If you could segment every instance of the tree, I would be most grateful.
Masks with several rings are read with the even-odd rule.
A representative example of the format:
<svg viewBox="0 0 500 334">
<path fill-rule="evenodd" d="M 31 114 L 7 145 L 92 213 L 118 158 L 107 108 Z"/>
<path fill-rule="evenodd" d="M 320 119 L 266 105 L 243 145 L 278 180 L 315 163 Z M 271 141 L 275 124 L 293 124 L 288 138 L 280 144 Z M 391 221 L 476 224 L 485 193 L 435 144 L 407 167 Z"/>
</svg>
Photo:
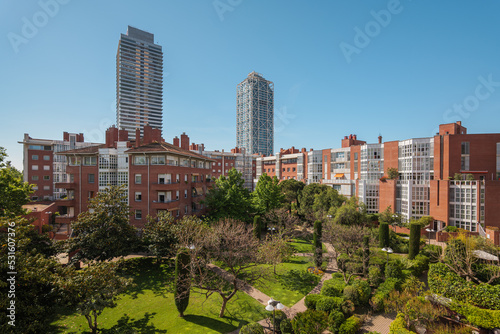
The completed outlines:
<svg viewBox="0 0 500 334">
<path fill-rule="evenodd" d="M 90 199 L 89 206 L 89 211 L 80 214 L 76 222 L 72 223 L 72 227 L 74 236 L 67 241 L 67 251 L 70 252 L 78 251 L 71 261 L 89 260 L 90 261 L 102 261 L 109 260 L 115 257 L 127 256 L 134 248 L 138 241 L 136 228 L 129 224 L 129 220 L 130 212 L 127 203 L 127 193 L 124 187 L 119 187 L 113 186 L 104 191 L 100 191 L 94 198 Z"/>
<path fill-rule="evenodd" d="M 390 234 L 389 231 L 389 224 L 386 222 L 380 222 L 379 227 L 379 247 L 386 248 L 384 247 L 389 247 Z"/>
<path fill-rule="evenodd" d="M 276 270 L 276 266 L 281 263 L 289 259 L 293 256 L 293 248 L 278 232 L 267 237 L 265 242 L 259 247 L 259 252 L 260 262 L 262 262 L 273 266 L 273 271 L 275 275 L 277 274 Z"/>
<path fill-rule="evenodd" d="M 175 291 L 174 298 L 176 307 L 179 313 L 179 317 L 184 317 L 184 312 L 189 304 L 190 288 L 190 278 L 189 263 L 190 259 L 189 250 L 185 249 L 180 249 L 176 257 L 175 266 Z"/>
<path fill-rule="evenodd" d="M 293 179 L 284 180 L 279 184 L 282 192 L 284 195 L 284 202 L 287 203 L 287 209 L 291 212 L 292 203 L 296 203 L 298 208 L 300 208 L 299 198 L 300 192 L 304 189 L 305 185 L 303 182 Z"/>
<path fill-rule="evenodd" d="M 119 265 L 115 262 L 100 262 L 74 272 L 68 283 L 67 291 L 75 300 L 77 310 L 84 315 L 93 334 L 98 333 L 98 327 L 97 318 L 105 308 L 111 308 L 116 306 L 116 302 L 118 295 L 124 291 L 128 286 L 132 285 L 132 279 L 123 278 L 117 275 L 117 267 Z"/>
<path fill-rule="evenodd" d="M 150 252 L 157 257 L 157 262 L 160 263 L 162 257 L 168 257 L 175 254 L 177 241 L 176 232 L 177 225 L 175 224 L 175 220 L 171 213 L 162 211 L 158 213 L 156 219 L 148 215 L 148 221 L 142 230 L 144 243 Z"/>
<path fill-rule="evenodd" d="M 262 218 L 264 225 L 270 228 L 274 228 L 274 233 L 279 233 L 284 236 L 290 233 L 300 223 L 300 219 L 296 216 L 290 213 L 284 208 L 277 209 L 271 210 L 265 214 Z"/>
<path fill-rule="evenodd" d="M 409 249 L 409 253 L 408 257 L 411 261 L 412 260 L 414 259 L 416 255 L 418 255 L 420 247 L 420 235 L 421 225 L 417 223 L 411 223 L 410 226 L 410 230 Z"/>
<path fill-rule="evenodd" d="M 283 201 L 285 197 L 281 191 L 279 184 L 279 179 L 275 176 L 272 178 L 265 173 L 260 176 L 260 177 L 253 193 L 252 194 L 252 202 L 255 209 L 258 213 L 264 214 L 269 211 L 277 208 L 281 207 Z"/>
<path fill-rule="evenodd" d="M 341 207 L 336 210 L 336 213 L 334 218 L 334 222 L 339 224 L 348 225 L 362 224 L 366 222 L 367 218 L 366 213 L 366 209 L 363 203 L 359 204 L 357 197 L 352 197 L 349 201 L 345 202 Z"/>
<path fill-rule="evenodd" d="M 193 286 L 203 291 L 207 298 L 213 293 L 217 293 L 222 299 L 222 303 L 219 317 L 223 317 L 227 304 L 246 284 L 238 278 L 244 273 L 246 282 L 251 285 L 257 282 L 264 276 L 264 272 L 257 269 L 247 270 L 261 263 L 259 255 L 256 251 L 259 247 L 259 241 L 254 238 L 251 227 L 247 227 L 241 222 L 230 218 L 213 223 L 209 228 L 201 227 L 191 229 L 190 233 L 183 233 L 179 243 L 184 244 L 184 238 L 190 238 L 188 242 L 192 242 L 190 254 L 190 267 Z M 224 270 L 214 264 L 221 266 Z"/>
<path fill-rule="evenodd" d="M 342 206 L 343 203 L 347 201 L 347 198 L 339 194 L 336 190 L 331 187 L 326 187 L 323 191 L 316 194 L 314 199 L 313 208 L 317 218 L 323 218 L 327 215 L 335 216 L 337 209 Z"/>
<path fill-rule="evenodd" d="M 244 180 L 241 173 L 234 168 L 232 168 L 228 173 L 227 177 L 222 175 L 217 179 L 215 181 L 215 186 L 208 191 L 205 201 L 209 210 L 209 217 L 214 221 L 218 221 L 219 219 L 230 218 L 237 219 L 243 221 L 247 221 L 252 210 L 249 192 L 244 186 Z"/>
<path fill-rule="evenodd" d="M 21 206 L 29 202 L 29 196 L 33 191 L 32 186 L 26 182 L 23 182 L 23 177 L 21 173 L 11 165 L 10 161 L 5 161 L 7 156 L 6 151 L 3 147 L 0 147 L 0 217 L 12 217 L 25 214 L 25 210 Z"/>
<path fill-rule="evenodd" d="M 300 193 L 298 197 L 298 201 L 300 205 L 299 213 L 304 217 L 310 220 L 314 217 L 313 204 L 314 206 L 315 195 L 327 190 L 328 186 L 314 183 L 305 186 Z"/>
<path fill-rule="evenodd" d="M 262 229 L 261 224 L 261 220 L 259 215 L 257 215 L 255 216 L 254 217 L 253 232 L 256 239 L 260 240 L 261 238 L 261 233 Z"/>
<path fill-rule="evenodd" d="M 389 167 L 388 169 L 387 167 L 387 174 L 389 179 L 394 180 L 398 179 L 399 177 L 399 173 L 397 168 L 393 168 Z"/>
<path fill-rule="evenodd" d="M 369 268 L 370 250 L 370 239 L 369 235 L 364 235 L 363 238 L 363 275 L 364 277 L 368 277 Z"/>
<path fill-rule="evenodd" d="M 315 221 L 314 225 L 313 240 L 314 253 L 314 257 L 315 267 L 320 268 L 322 264 L 322 244 L 321 240 L 322 236 L 322 222 L 320 221 Z"/>
</svg>

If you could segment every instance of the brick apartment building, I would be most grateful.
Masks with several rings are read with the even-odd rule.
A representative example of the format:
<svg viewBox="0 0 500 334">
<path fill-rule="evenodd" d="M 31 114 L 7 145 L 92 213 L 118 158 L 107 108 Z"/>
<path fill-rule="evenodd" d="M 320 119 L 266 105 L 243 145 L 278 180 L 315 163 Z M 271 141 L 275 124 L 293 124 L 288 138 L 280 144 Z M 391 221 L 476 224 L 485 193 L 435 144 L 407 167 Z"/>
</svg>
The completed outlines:
<svg viewBox="0 0 500 334">
<path fill-rule="evenodd" d="M 62 182 L 66 182 L 67 173 L 66 172 L 66 156 L 62 155 L 57 155 L 58 152 L 96 145 L 92 143 L 84 142 L 84 137 L 82 133 L 78 134 L 64 132 L 62 140 L 41 139 L 31 138 L 28 134 L 24 134 L 24 138 L 22 142 L 17 142 L 23 145 L 23 173 L 24 181 L 34 185 L 34 192 L 31 196 L 31 201 L 38 201 L 42 200 L 49 201 L 56 200 L 67 195 L 65 189 L 55 187 L 55 183 Z"/>
<path fill-rule="evenodd" d="M 211 166 L 214 161 L 208 157 L 189 151 L 189 137 L 183 133 L 180 141 L 175 139 L 173 144 L 166 143 L 161 136 L 161 130 L 145 126 L 142 138 L 139 129 L 136 130 L 136 140 L 130 142 L 128 132 L 112 127 L 106 131 L 106 144 L 70 150 L 57 153 L 66 157 L 68 162 L 67 169 L 68 181 L 56 183 L 56 187 L 66 189 L 67 197 L 56 201 L 60 215 L 56 218 L 56 222 L 64 232 L 70 233 L 70 224 L 79 213 L 88 209 L 88 199 L 111 185 L 124 185 L 128 193 L 128 202 L 132 212 L 130 223 L 140 228 L 146 223 L 148 215 L 155 216 L 161 211 L 170 211 L 175 218 L 193 214 L 200 215 L 205 213 L 206 209 L 201 202 L 204 198 L 211 183 Z"/>
<path fill-rule="evenodd" d="M 295 149 L 283 150 L 271 157 L 261 157 L 257 159 L 257 178 L 265 172 L 282 180 L 292 178 L 308 183 L 322 183 L 333 187 L 345 196 L 357 196 L 367 207 L 369 213 L 381 212 L 391 205 L 392 210 L 401 214 L 405 220 L 416 219 L 429 215 L 435 218 L 434 230 L 439 230 L 448 225 L 455 226 L 484 235 L 484 226 L 493 226 L 500 227 L 500 212 L 497 207 L 500 202 L 500 134 L 467 134 L 467 129 L 459 122 L 439 125 L 439 132 L 434 137 L 409 139 L 400 141 L 383 142 L 380 136 L 377 143 L 371 144 L 358 140 L 356 135 L 347 136 L 342 139 L 340 148 L 319 150 L 299 151 Z M 391 180 L 384 176 L 388 168 L 398 168 L 399 176 L 396 180 Z M 284 162 L 297 157 L 297 167 L 292 162 L 289 172 Z"/>
</svg>

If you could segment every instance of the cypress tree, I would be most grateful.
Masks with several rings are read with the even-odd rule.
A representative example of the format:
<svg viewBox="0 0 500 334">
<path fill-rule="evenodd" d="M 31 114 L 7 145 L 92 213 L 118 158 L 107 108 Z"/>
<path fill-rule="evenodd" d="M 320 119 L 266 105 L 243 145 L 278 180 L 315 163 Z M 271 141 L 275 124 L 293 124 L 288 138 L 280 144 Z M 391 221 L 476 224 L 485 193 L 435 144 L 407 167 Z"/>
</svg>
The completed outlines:
<svg viewBox="0 0 500 334">
<path fill-rule="evenodd" d="M 369 239 L 370 239 L 368 235 L 365 235 L 363 238 L 363 275 L 364 277 L 368 277 L 369 265 L 370 252 L 369 243 Z"/>
<path fill-rule="evenodd" d="M 379 245 L 381 248 L 388 247 L 389 247 L 389 224 L 386 222 L 381 222 L 379 226 Z"/>
<path fill-rule="evenodd" d="M 176 257 L 175 266 L 175 291 L 174 296 L 175 304 L 179 313 L 180 318 L 184 316 L 184 312 L 186 309 L 189 303 L 190 288 L 189 271 L 188 267 L 190 259 L 189 253 L 187 249 L 180 249 Z"/>
<path fill-rule="evenodd" d="M 409 253 L 408 257 L 410 260 L 414 259 L 417 254 L 418 256 L 420 245 L 421 225 L 417 223 L 412 222 L 410 225 L 410 230 L 409 249 Z"/>
<path fill-rule="evenodd" d="M 315 221 L 314 226 L 313 240 L 314 254 L 314 261 L 317 268 L 321 267 L 322 263 L 322 245 L 321 241 L 322 235 L 322 222 L 318 220 L 319 221 Z"/>
<path fill-rule="evenodd" d="M 257 215 L 254 217 L 253 232 L 255 238 L 260 240 L 261 238 L 261 228 L 262 230 L 261 224 L 260 217 L 261 216 Z"/>
</svg>

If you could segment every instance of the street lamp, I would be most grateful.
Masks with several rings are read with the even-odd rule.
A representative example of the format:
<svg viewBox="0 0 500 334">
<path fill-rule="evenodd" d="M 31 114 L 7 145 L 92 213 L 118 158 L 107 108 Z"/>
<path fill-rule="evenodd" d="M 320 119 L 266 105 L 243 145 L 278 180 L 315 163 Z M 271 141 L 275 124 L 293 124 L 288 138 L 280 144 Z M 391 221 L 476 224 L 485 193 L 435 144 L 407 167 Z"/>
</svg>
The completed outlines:
<svg viewBox="0 0 500 334">
<path fill-rule="evenodd" d="M 426 228 L 428 229 L 425 230 L 429 233 L 428 236 L 428 243 L 430 246 L 430 234 L 433 232 L 437 232 L 433 229 Z"/>
<path fill-rule="evenodd" d="M 387 264 L 389 259 L 389 254 L 393 253 L 393 250 L 389 247 L 386 248 L 385 246 L 383 249 L 382 247 L 382 251 L 386 252 L 387 256 Z"/>
<path fill-rule="evenodd" d="M 268 311 L 272 311 L 273 313 L 273 333 L 275 333 L 275 311 L 276 309 L 280 310 L 284 308 L 284 305 L 279 302 L 281 301 L 277 301 L 272 298 L 268 301 L 268 305 L 264 308 Z"/>
</svg>

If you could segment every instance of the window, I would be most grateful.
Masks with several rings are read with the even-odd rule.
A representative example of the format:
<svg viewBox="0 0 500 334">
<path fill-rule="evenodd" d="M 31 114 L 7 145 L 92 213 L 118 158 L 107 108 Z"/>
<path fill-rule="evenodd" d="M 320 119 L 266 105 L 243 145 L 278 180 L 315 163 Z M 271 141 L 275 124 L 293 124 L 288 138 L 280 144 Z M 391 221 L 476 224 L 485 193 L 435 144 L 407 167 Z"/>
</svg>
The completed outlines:
<svg viewBox="0 0 500 334">
<path fill-rule="evenodd" d="M 462 142 L 461 145 L 461 153 L 462 155 L 466 155 L 470 154 L 470 143 L 468 142 Z"/>
<path fill-rule="evenodd" d="M 170 184 L 171 182 L 171 174 L 158 174 L 158 184 Z"/>
<path fill-rule="evenodd" d="M 88 198 L 93 198 L 94 196 L 94 191 L 89 191 L 88 194 Z"/>
<path fill-rule="evenodd" d="M 142 219 L 142 210 L 135 210 L 135 219 Z"/>
<path fill-rule="evenodd" d="M 48 165 L 44 165 L 43 168 L 43 170 L 47 171 L 50 170 L 50 166 Z"/>
<path fill-rule="evenodd" d="M 38 170 L 38 165 L 32 165 L 32 170 Z"/>
<path fill-rule="evenodd" d="M 50 190 L 50 186 L 45 186 L 44 185 L 43 190 Z"/>
<path fill-rule="evenodd" d="M 50 156 L 48 155 L 44 155 L 43 158 L 43 160 L 48 161 L 50 161 Z"/>
<path fill-rule="evenodd" d="M 33 186 L 33 190 L 37 191 L 38 190 L 38 186 L 34 185 L 36 186 Z"/>
<path fill-rule="evenodd" d="M 165 156 L 159 155 L 161 156 L 152 156 L 151 159 L 151 165 L 165 165 Z"/>
<path fill-rule="evenodd" d="M 38 155 L 32 155 L 32 160 L 38 160 Z"/>
<path fill-rule="evenodd" d="M 44 175 L 43 178 L 43 180 L 47 181 L 50 180 L 50 176 L 48 175 Z"/>
<path fill-rule="evenodd" d="M 176 182 L 179 183 L 180 181 L 180 174 L 177 174 L 176 177 Z"/>
<path fill-rule="evenodd" d="M 188 193 L 187 188 L 184 192 L 184 197 L 187 198 Z"/>
<path fill-rule="evenodd" d="M 140 174 L 135 174 L 135 184 L 141 184 L 142 180 L 142 175 Z"/>
<path fill-rule="evenodd" d="M 186 215 L 188 212 L 188 207 L 186 204 L 184 212 Z"/>
<path fill-rule="evenodd" d="M 295 166 L 294 168 L 293 166 L 292 171 L 295 172 L 296 170 Z"/>
<path fill-rule="evenodd" d="M 185 176 L 184 181 L 187 182 L 188 180 L 188 176 L 186 173 Z"/>
<path fill-rule="evenodd" d="M 83 157 L 83 165 L 86 166 L 93 166 L 97 165 L 97 157 L 95 156 L 85 156 L 87 157 Z"/>
<path fill-rule="evenodd" d="M 179 190 L 177 190 L 176 193 L 176 200 L 179 200 Z"/>
<path fill-rule="evenodd" d="M 290 168 L 288 166 L 287 171 L 288 172 L 290 172 Z"/>
<path fill-rule="evenodd" d="M 94 183 L 95 181 L 95 174 L 88 174 L 88 183 Z"/>
<path fill-rule="evenodd" d="M 33 181 L 35 181 L 39 180 L 39 176 L 37 175 L 33 175 L 32 178 Z"/>
<path fill-rule="evenodd" d="M 81 161 L 80 158 L 80 157 L 71 156 L 70 158 L 69 156 L 69 165 L 72 166 L 79 166 Z"/>
<path fill-rule="evenodd" d="M 144 156 L 134 156 L 134 164 L 137 165 L 145 165 L 146 163 L 146 157 Z"/>
<path fill-rule="evenodd" d="M 461 170 L 468 171 L 469 169 L 469 158 L 471 157 L 467 156 L 462 156 L 461 159 Z"/>
<path fill-rule="evenodd" d="M 135 201 L 140 201 L 142 200 L 142 196 L 141 192 L 135 192 Z"/>
</svg>

